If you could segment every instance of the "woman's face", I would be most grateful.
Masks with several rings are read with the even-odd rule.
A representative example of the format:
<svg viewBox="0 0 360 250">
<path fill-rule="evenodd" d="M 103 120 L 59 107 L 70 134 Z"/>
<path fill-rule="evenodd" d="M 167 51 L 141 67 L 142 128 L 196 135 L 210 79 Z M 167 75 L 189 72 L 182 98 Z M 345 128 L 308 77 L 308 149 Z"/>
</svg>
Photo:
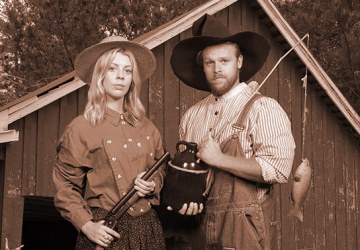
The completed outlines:
<svg viewBox="0 0 360 250">
<path fill-rule="evenodd" d="M 133 67 L 129 57 L 120 53 L 117 53 L 113 61 L 110 65 L 106 73 L 103 81 L 103 85 L 105 90 L 107 101 L 114 101 L 123 100 L 124 97 L 129 90 L 130 86 L 131 86 L 132 80 Z"/>
</svg>

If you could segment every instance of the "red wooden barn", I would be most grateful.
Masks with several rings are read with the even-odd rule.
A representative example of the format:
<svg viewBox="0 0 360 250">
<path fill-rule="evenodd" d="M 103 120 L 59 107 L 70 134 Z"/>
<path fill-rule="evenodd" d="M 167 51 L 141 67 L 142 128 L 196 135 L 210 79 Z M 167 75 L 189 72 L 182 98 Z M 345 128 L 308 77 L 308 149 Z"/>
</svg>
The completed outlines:
<svg viewBox="0 0 360 250">
<path fill-rule="evenodd" d="M 349 104 L 303 43 L 301 43 L 279 65 L 262 88 L 260 92 L 278 100 L 290 117 L 297 146 L 293 172 L 301 162 L 302 154 L 309 159 L 313 169 L 312 185 L 304 207 L 304 223 L 286 215 L 290 207 L 290 183 L 276 187 L 277 205 L 277 237 L 272 239 L 273 249 L 360 249 L 360 148 L 359 144 L 360 128 L 360 120 L 358 115 Z M 64 127 L 72 119 L 83 112 L 88 88 L 71 73 L 0 109 L 1 128 L 0 137 L 0 184 L 0 211 L 1 249 L 5 249 L 5 238 L 12 250 L 24 243 L 26 249 L 71 249 L 70 245 L 76 235 L 74 228 L 62 219 L 54 208 L 52 200 L 54 189 L 51 176 L 56 152 L 56 142 Z M 267 62 L 255 77 L 260 83 L 282 55 L 300 39 L 269 0 L 212 0 L 172 21 L 136 39 L 150 48 L 155 53 L 158 63 L 156 72 L 147 83 L 143 84 L 142 99 L 147 108 L 148 116 L 162 132 L 167 150 L 174 154 L 175 145 L 178 140 L 178 125 L 181 115 L 194 103 L 204 97 L 207 93 L 191 89 L 179 81 L 172 72 L 169 63 L 170 54 L 176 43 L 191 36 L 191 24 L 205 13 L 213 14 L 219 18 L 234 32 L 250 30 L 263 34 L 271 43 L 271 51 Z M 306 102 L 307 114 L 306 123 L 303 123 L 304 116 L 305 96 L 301 80 L 304 76 L 306 67 L 309 73 Z M 167 235 L 176 235 L 177 231 L 166 230 Z"/>
</svg>

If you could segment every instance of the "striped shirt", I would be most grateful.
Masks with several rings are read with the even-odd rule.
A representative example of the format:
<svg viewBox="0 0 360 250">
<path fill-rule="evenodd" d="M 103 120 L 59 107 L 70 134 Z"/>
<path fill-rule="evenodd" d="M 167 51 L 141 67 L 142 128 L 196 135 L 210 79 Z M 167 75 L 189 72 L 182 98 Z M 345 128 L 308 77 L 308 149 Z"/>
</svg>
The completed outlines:
<svg viewBox="0 0 360 250">
<path fill-rule="evenodd" d="M 181 120 L 179 129 L 180 139 L 191 142 L 200 143 L 203 138 L 208 137 L 209 132 L 218 143 L 222 142 L 234 133 L 238 134 L 239 141 L 242 146 L 246 158 L 254 157 L 260 166 L 264 180 L 269 183 L 286 183 L 290 174 L 294 158 L 295 144 L 291 130 L 291 124 L 286 113 L 275 99 L 263 96 L 255 102 L 249 112 L 245 130 L 241 132 L 232 126 L 237 120 L 240 112 L 257 87 L 257 83 L 253 81 L 249 84 L 241 83 L 232 88 L 230 91 L 220 97 L 216 97 L 211 94 L 203 99 L 186 111 Z M 258 187 L 258 198 L 261 198 L 267 192 L 266 188 Z"/>
</svg>

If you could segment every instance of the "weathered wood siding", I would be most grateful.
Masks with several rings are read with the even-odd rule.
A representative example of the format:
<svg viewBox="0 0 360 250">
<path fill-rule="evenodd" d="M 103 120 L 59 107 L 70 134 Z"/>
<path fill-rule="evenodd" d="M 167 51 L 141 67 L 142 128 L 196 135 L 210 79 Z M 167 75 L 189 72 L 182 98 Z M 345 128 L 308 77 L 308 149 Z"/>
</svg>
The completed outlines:
<svg viewBox="0 0 360 250">
<path fill-rule="evenodd" d="M 260 92 L 278 100 L 291 119 L 293 131 L 297 146 L 293 172 L 301 162 L 303 149 L 313 168 L 313 178 L 311 188 L 304 209 L 304 224 L 287 215 L 290 208 L 290 183 L 275 187 L 276 197 L 276 236 L 272 239 L 273 249 L 360 249 L 360 217 L 359 213 L 360 193 L 360 147 L 342 125 L 318 93 L 316 84 L 309 84 L 307 100 L 307 114 L 305 138 L 302 131 L 303 125 L 304 92 L 301 79 L 304 75 L 297 68 L 291 58 L 287 56 L 270 78 Z M 20 131 L 20 141 L 7 144 L 6 150 L 4 204 L 2 231 L 6 233 L 2 238 L 8 235 L 16 235 L 14 244 L 20 245 L 23 202 L 23 196 L 53 196 L 54 190 L 51 175 L 56 152 L 56 142 L 64 127 L 71 119 L 82 112 L 85 104 L 87 88 L 83 88 L 11 124 L 11 128 Z M 153 49 L 158 63 L 156 72 L 142 89 L 141 97 L 147 109 L 149 117 L 163 134 L 166 149 L 174 155 L 175 145 L 178 140 L 178 126 L 181 116 L 188 108 L 206 95 L 204 92 L 191 89 L 179 81 L 171 71 L 169 60 L 172 49 L 179 41 L 191 36 L 191 31 L 187 30 Z M 240 1 L 216 14 L 234 32 L 248 30 L 259 32 L 268 38 L 272 46 L 269 59 L 255 79 L 261 82 L 277 61 L 284 53 L 279 44 L 271 35 L 271 33 L 245 1 Z M 302 139 L 305 139 L 305 145 L 302 149 Z"/>
</svg>

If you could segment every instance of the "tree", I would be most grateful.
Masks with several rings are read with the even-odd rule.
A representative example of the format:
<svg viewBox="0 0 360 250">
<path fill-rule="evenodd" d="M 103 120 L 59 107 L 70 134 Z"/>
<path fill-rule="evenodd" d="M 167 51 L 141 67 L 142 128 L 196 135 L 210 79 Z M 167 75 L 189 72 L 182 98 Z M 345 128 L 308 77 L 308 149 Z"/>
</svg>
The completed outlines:
<svg viewBox="0 0 360 250">
<path fill-rule="evenodd" d="M 116 34 L 125 36 L 129 39 L 133 39 L 142 34 L 201 4 L 207 0 L 177 0 L 175 5 L 174 1 L 162 0 L 109 0 L 103 1 L 87 0 L 4 0 L 1 7 L 2 11 L 0 22 L 0 52 L 1 56 L 0 63 L 0 105 L 3 105 L 12 100 L 38 88 L 68 72 L 72 71 L 74 67 L 74 59 L 79 52 L 108 35 Z"/>
<path fill-rule="evenodd" d="M 74 59 L 80 51 L 100 40 L 107 35 L 116 34 L 125 36 L 132 39 L 163 24 L 177 16 L 198 6 L 206 0 L 108 0 L 101 1 L 91 0 L 3 0 L 0 5 L 0 106 L 1 106 L 73 70 Z M 356 0 L 273 0 L 287 20 L 301 37 L 306 33 L 310 33 L 310 49 L 317 59 L 358 113 L 360 112 L 360 2 Z"/>
<path fill-rule="evenodd" d="M 360 113 L 360 3 L 356 0 L 282 0 L 273 0 L 285 18 L 297 32 L 301 36 L 308 32 L 310 36 L 310 49 L 321 65 L 335 83 L 357 112 Z"/>
</svg>

